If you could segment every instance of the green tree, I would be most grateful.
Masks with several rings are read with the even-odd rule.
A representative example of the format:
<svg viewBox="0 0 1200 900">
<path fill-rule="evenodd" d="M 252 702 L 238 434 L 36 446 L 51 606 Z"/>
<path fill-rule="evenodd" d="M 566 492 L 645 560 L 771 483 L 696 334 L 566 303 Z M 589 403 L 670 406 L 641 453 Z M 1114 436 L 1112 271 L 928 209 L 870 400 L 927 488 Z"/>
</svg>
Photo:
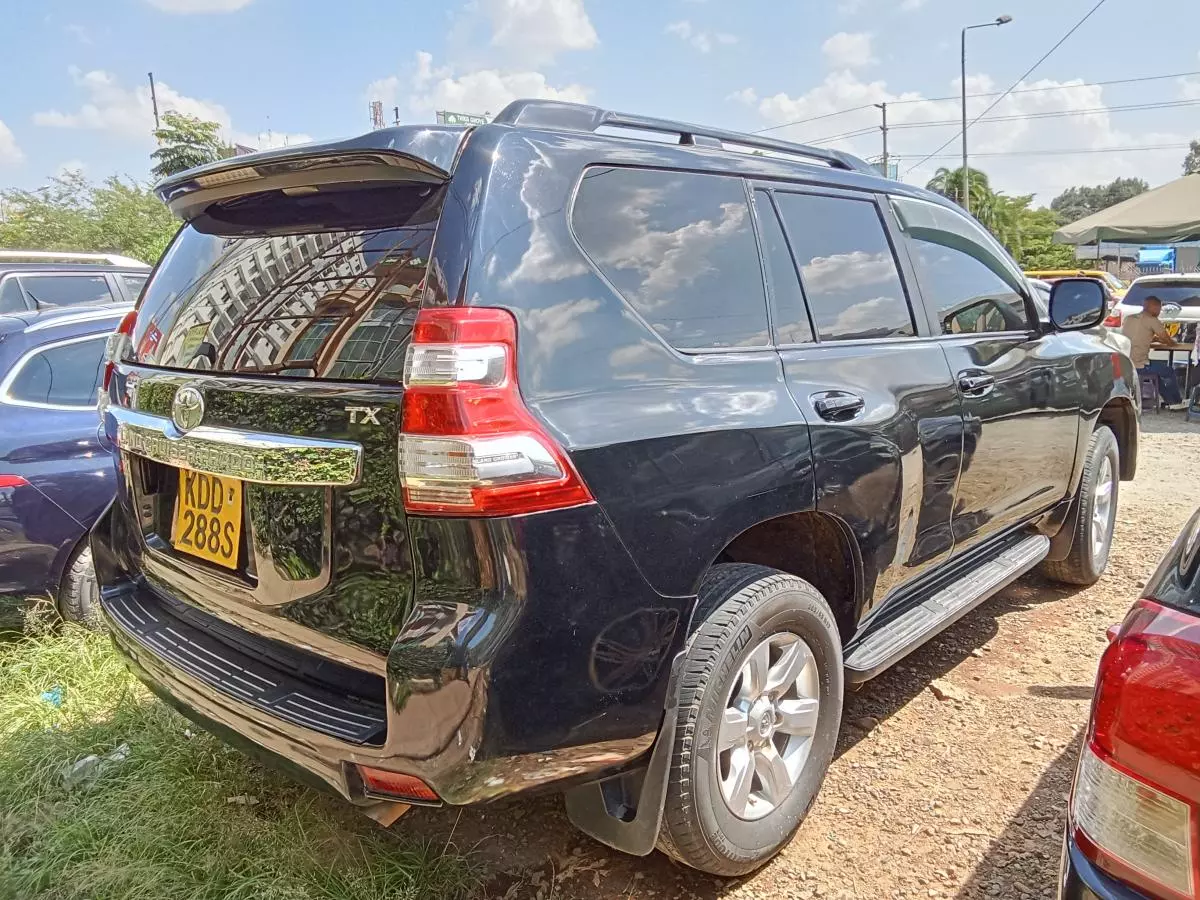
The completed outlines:
<svg viewBox="0 0 1200 900">
<path fill-rule="evenodd" d="M 1104 185 L 1069 187 L 1051 201 L 1050 208 L 1055 212 L 1060 225 L 1068 224 L 1129 199 L 1149 189 L 1148 183 L 1139 178 L 1120 178 Z"/>
<path fill-rule="evenodd" d="M 8 213 L 6 220 L 0 223 L 0 247 L 26 249 L 113 252 L 134 257 L 149 263 L 157 261 L 179 224 L 147 185 L 113 176 L 98 185 L 90 183 L 81 173 L 70 171 L 50 179 L 48 184 L 33 191 L 14 190 L 3 193 Z"/>
<path fill-rule="evenodd" d="M 971 168 L 969 180 L 964 178 L 963 168 L 959 167 L 954 169 L 939 167 L 925 187 L 963 206 L 964 193 L 964 184 L 969 184 L 971 199 L 971 208 L 973 213 L 978 209 L 990 204 L 993 196 L 987 174 L 978 169 Z"/>
<path fill-rule="evenodd" d="M 233 156 L 233 148 L 225 144 L 218 135 L 221 125 L 169 110 L 162 117 L 163 125 L 153 133 L 160 146 L 150 156 L 156 161 L 151 171 L 155 179 L 161 179 L 193 167 Z"/>
<path fill-rule="evenodd" d="M 1189 150 L 1183 162 L 1183 175 L 1200 174 L 1200 140 L 1193 140 L 1190 144 Z"/>
</svg>

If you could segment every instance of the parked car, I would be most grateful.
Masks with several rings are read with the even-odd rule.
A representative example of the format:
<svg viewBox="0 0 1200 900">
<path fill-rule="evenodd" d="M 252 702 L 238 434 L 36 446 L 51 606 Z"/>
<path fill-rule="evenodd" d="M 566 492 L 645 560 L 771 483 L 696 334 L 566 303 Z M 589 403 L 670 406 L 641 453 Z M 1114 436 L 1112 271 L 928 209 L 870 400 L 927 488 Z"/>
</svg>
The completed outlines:
<svg viewBox="0 0 1200 900">
<path fill-rule="evenodd" d="M 1066 277 L 1089 277 L 1101 279 L 1105 284 L 1108 290 L 1119 299 L 1123 297 L 1129 286 L 1124 281 L 1111 273 L 1100 269 L 1091 270 L 1083 269 L 1054 269 L 1052 270 L 1031 270 L 1024 273 L 1029 277 L 1042 280 L 1051 281 Z"/>
<path fill-rule="evenodd" d="M 876 176 L 868 164 L 839 152 L 567 103 L 519 101 L 482 127 L 400 126 L 353 139 L 236 158 L 169 178 L 157 191 L 185 222 L 115 341 L 105 418 L 124 467 L 117 500 L 92 533 L 104 612 L 118 648 L 158 694 L 231 740 L 390 822 L 409 804 L 470 804 L 533 789 L 562 788 L 573 823 L 610 845 L 638 855 L 660 848 L 696 869 L 732 876 L 758 868 L 790 838 L 813 803 L 836 745 L 845 688 L 870 679 L 1035 565 L 1065 582 L 1093 583 L 1106 566 L 1119 482 L 1135 473 L 1139 418 L 1132 365 L 1090 332 L 1104 314 L 1102 291 L 1087 278 L 1055 284 L 1043 326 L 1019 267 L 984 229 L 940 196 Z"/>
<path fill-rule="evenodd" d="M 114 497 L 116 480 L 108 442 L 99 426 L 96 407 L 107 338 L 131 307 L 111 304 L 92 308 L 57 308 L 0 316 L 0 592 L 10 613 L 30 596 L 46 594 L 55 599 L 62 614 L 69 619 L 86 620 L 95 615 L 96 584 L 86 534 Z"/>
<path fill-rule="evenodd" d="M 149 266 L 133 258 L 113 254 L 10 250 L 0 250 L 0 316 L 66 306 L 131 303 L 136 299 L 150 272 Z"/>
<path fill-rule="evenodd" d="M 1179 273 L 1142 276 L 1135 280 L 1127 293 L 1106 320 L 1106 326 L 1120 328 L 1126 316 L 1142 311 L 1144 300 L 1150 296 L 1157 296 L 1162 303 L 1159 319 L 1174 333 L 1176 340 L 1182 343 L 1195 344 L 1197 326 L 1200 322 L 1200 273 L 1183 274 Z M 1150 354 L 1151 359 L 1167 360 L 1171 355 L 1165 350 L 1152 350 Z M 1186 355 L 1177 352 L 1174 356 L 1175 361 L 1183 362 Z"/>
<path fill-rule="evenodd" d="M 1070 804 L 1063 858 L 1060 896 L 1066 900 L 1167 900 L 1195 897 L 1200 881 L 1197 833 L 1200 817 L 1200 746 L 1197 740 L 1200 699 L 1200 511 L 1182 530 L 1121 625 L 1114 628 L 1099 667 L 1090 719 L 1085 735 Z"/>
</svg>

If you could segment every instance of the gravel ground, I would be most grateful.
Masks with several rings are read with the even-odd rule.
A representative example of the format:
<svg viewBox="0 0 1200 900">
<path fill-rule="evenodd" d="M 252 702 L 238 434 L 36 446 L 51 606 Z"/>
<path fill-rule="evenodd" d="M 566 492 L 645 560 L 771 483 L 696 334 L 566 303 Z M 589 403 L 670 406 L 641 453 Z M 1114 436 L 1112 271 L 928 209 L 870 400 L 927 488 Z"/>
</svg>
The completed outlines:
<svg viewBox="0 0 1200 900">
<path fill-rule="evenodd" d="M 771 898 L 1054 898 L 1065 805 L 1106 627 L 1121 619 L 1165 548 L 1200 501 L 1200 427 L 1166 413 L 1145 417 L 1137 481 L 1122 484 L 1114 548 L 1106 576 L 1089 590 L 1066 589 L 1032 575 L 1019 581 L 847 700 L 841 744 L 817 803 L 795 839 L 776 860 L 750 878 L 728 883 L 697 875 L 656 854 L 640 860 L 613 853 L 572 831 L 557 798 L 547 797 L 465 811 L 452 821 L 448 812 L 413 814 L 398 825 L 442 835 L 453 827 L 455 845 L 476 850 L 493 873 L 483 895 L 490 898 Z M 957 699 L 938 700 L 930 686 L 935 680 Z"/>
</svg>

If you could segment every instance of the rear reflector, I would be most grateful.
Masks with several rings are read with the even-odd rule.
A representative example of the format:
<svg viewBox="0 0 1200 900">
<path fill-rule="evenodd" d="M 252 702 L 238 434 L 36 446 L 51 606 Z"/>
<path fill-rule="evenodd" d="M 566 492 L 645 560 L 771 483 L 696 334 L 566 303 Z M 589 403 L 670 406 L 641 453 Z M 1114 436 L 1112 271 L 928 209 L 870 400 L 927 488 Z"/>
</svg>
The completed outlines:
<svg viewBox="0 0 1200 900">
<path fill-rule="evenodd" d="M 405 363 L 402 432 L 399 441 L 399 462 L 405 508 L 412 513 L 475 516 L 516 515 L 591 503 L 592 497 L 564 451 L 525 406 L 516 381 L 516 321 L 507 310 L 480 307 L 421 309 L 415 323 Z"/>
<path fill-rule="evenodd" d="M 402 801 L 429 804 L 440 803 L 440 798 L 425 782 L 414 776 L 359 765 L 358 769 L 364 788 L 368 794 Z"/>
</svg>

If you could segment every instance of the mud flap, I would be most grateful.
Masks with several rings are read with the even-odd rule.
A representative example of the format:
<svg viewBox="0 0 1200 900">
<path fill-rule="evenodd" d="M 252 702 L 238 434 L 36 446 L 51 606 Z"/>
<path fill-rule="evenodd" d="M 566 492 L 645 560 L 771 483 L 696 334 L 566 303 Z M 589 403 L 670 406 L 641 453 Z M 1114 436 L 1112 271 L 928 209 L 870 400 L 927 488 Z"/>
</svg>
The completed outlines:
<svg viewBox="0 0 1200 900">
<path fill-rule="evenodd" d="M 663 815 L 678 713 L 678 693 L 677 676 L 685 654 L 679 653 L 672 662 L 662 725 L 646 765 L 633 771 L 570 789 L 565 793 L 566 811 L 571 822 L 580 830 L 606 845 L 630 855 L 645 856 L 655 849 Z"/>
</svg>

